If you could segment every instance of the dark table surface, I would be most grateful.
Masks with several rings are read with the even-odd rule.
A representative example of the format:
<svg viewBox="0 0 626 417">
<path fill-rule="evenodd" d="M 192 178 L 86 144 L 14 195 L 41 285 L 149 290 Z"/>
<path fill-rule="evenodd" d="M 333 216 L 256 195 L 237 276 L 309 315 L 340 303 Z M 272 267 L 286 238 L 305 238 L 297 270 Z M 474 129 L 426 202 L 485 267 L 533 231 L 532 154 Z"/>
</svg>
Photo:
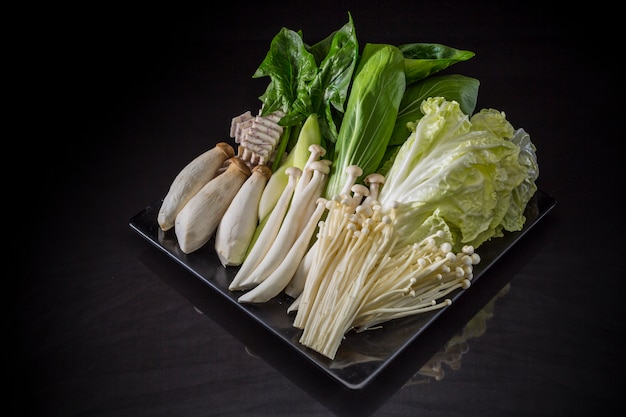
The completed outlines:
<svg viewBox="0 0 626 417">
<path fill-rule="evenodd" d="M 220 8 L 202 7 L 117 8 L 85 10 L 39 10 L 40 20 L 29 23 L 42 29 L 28 51 L 31 76 L 26 92 L 34 91 L 38 145 L 28 145 L 24 151 L 38 156 L 28 166 L 43 178 L 23 180 L 39 193 L 26 193 L 30 210 L 25 259 L 12 268 L 24 266 L 11 310 L 10 369 L 15 370 L 11 391 L 23 394 L 9 403 L 40 416 L 324 416 L 328 415 L 423 416 L 582 416 L 624 408 L 624 397 L 617 384 L 626 370 L 622 359 L 624 267 L 619 248 L 625 232 L 620 203 L 624 187 L 623 136 L 617 128 L 625 118 L 611 40 L 589 23 L 597 17 L 587 11 L 547 11 L 540 7 L 440 2 L 321 2 L 298 4 L 229 2 Z M 218 141 L 227 141 L 231 117 L 255 108 L 268 80 L 251 78 L 281 27 L 300 30 L 312 44 L 346 23 L 351 11 L 360 43 L 440 43 L 477 53 L 473 59 L 455 66 L 453 71 L 480 79 L 478 107 L 502 110 L 515 127 L 524 127 L 537 147 L 540 167 L 539 188 L 558 202 L 555 207 L 470 288 L 412 349 L 371 388 L 356 392 L 338 387 L 245 317 L 203 282 L 143 239 L 128 226 L 131 217 L 162 197 L 182 166 Z M 443 347 L 472 320 L 480 320 L 481 330 L 445 353 Z M 612 17 L 606 8 L 600 15 L 605 23 Z M 22 206 L 11 206 L 12 222 Z M 32 125 L 18 127 L 33 132 Z"/>
</svg>

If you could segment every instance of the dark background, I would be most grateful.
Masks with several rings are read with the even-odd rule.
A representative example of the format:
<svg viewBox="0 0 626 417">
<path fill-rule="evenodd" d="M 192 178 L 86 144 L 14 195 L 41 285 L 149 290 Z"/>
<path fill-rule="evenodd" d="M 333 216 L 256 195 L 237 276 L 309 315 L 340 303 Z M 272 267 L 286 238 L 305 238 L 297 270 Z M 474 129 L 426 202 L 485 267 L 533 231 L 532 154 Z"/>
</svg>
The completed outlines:
<svg viewBox="0 0 626 417">
<path fill-rule="evenodd" d="M 623 92 L 615 11 L 597 2 L 583 10 L 555 9 L 540 5 L 457 2 L 229 2 L 221 5 L 132 7 L 107 3 L 99 7 L 37 8 L 15 17 L 20 24 L 13 37 L 24 44 L 12 63 L 21 80 L 15 105 L 35 117 L 22 125 L 14 141 L 26 157 L 25 168 L 37 178 L 16 175 L 28 206 L 27 234 L 28 244 L 11 268 L 26 266 L 11 295 L 10 384 L 19 396 L 8 400 L 18 410 L 49 416 L 288 416 L 364 415 L 348 396 L 328 395 L 314 376 L 289 374 L 284 366 L 245 351 L 247 333 L 214 295 L 193 276 L 170 261 L 130 229 L 128 219 L 163 195 L 182 166 L 218 141 L 227 141 L 231 117 L 257 108 L 268 79 L 251 79 L 279 28 L 302 29 L 305 40 L 314 43 L 342 26 L 351 11 L 360 44 L 430 42 L 471 50 L 477 56 L 453 67 L 454 71 L 481 80 L 478 107 L 503 110 L 513 125 L 528 131 L 539 152 L 540 188 L 559 203 L 485 278 L 493 287 L 465 295 L 479 305 L 469 306 L 431 335 L 428 348 L 434 352 L 504 285 L 507 293 L 496 300 L 484 334 L 469 341 L 458 370 L 446 366 L 443 380 L 418 375 L 400 389 L 368 395 L 375 416 L 575 416 L 625 408 L 618 382 L 625 370 L 622 352 L 624 269 L 620 246 L 625 232 L 619 202 L 623 192 Z M 23 231 L 22 204 L 10 204 L 11 226 Z M 297 362 L 285 356 L 286 369 L 297 369 Z"/>
</svg>

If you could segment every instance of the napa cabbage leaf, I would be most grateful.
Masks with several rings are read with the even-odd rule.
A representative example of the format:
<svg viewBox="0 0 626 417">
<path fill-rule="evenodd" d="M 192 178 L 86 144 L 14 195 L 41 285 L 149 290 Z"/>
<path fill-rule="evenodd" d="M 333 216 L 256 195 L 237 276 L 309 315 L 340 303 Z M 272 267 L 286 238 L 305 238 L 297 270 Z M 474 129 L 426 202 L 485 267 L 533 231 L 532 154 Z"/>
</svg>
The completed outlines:
<svg viewBox="0 0 626 417">
<path fill-rule="evenodd" d="M 494 109 L 484 109 L 470 117 L 462 111 L 458 102 L 440 97 L 430 97 L 422 102 L 421 109 L 423 115 L 415 125 L 414 130 L 398 151 L 378 198 L 385 213 L 395 206 L 396 228 L 400 235 L 400 245 L 418 242 L 424 232 L 421 226 L 433 215 L 445 222 L 454 238 L 455 246 L 458 251 L 463 245 L 472 245 L 475 249 L 491 238 L 502 236 L 504 231 L 519 231 L 525 222 L 524 209 L 536 190 L 535 182 L 538 176 L 538 168 L 535 149 L 527 132 L 514 128 L 503 113 Z"/>
</svg>

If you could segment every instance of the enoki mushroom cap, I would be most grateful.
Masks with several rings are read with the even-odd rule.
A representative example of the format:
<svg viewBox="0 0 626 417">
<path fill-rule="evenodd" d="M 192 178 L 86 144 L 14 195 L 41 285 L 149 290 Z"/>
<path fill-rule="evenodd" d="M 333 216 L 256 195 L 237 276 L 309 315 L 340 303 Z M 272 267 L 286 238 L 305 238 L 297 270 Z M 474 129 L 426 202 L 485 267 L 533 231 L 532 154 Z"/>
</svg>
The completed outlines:
<svg viewBox="0 0 626 417">
<path fill-rule="evenodd" d="M 351 191 L 352 191 L 354 195 L 363 196 L 368 196 L 369 194 L 369 188 L 361 184 L 356 184 L 351 187 Z"/>
<path fill-rule="evenodd" d="M 363 174 L 363 169 L 356 165 L 351 165 L 347 167 L 346 167 L 345 171 L 348 176 L 352 177 L 357 178 Z"/>
</svg>

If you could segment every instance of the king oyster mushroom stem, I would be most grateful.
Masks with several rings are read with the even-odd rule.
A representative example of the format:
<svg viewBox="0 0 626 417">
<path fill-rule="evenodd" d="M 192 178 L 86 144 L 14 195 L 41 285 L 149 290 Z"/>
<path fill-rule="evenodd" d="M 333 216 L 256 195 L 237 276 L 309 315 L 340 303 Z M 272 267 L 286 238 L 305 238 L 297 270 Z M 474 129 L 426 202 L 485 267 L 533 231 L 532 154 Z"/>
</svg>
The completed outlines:
<svg viewBox="0 0 626 417">
<path fill-rule="evenodd" d="M 226 161 L 227 167 L 225 171 L 208 182 L 189 200 L 176 217 L 174 228 L 180 249 L 187 254 L 197 250 L 209 241 L 215 232 L 221 219 L 240 188 L 251 174 L 250 168 L 239 157 L 233 156 Z"/>
<path fill-rule="evenodd" d="M 298 180 L 302 174 L 302 170 L 296 167 L 289 167 L 286 171 L 288 178 L 288 182 L 286 186 L 283 190 L 275 207 L 269 215 L 268 219 L 256 240 L 248 252 L 241 266 L 229 286 L 229 291 L 242 290 L 248 288 L 247 280 L 249 276 L 265 256 L 270 247 L 274 241 L 279 231 L 282 222 L 288 209 Z"/>
<path fill-rule="evenodd" d="M 202 187 L 216 176 L 219 170 L 227 160 L 235 155 L 235 150 L 230 144 L 223 142 L 219 142 L 212 148 L 196 157 L 181 170 L 174 179 L 162 203 L 156 220 L 163 231 L 167 231 L 173 227 L 177 215 L 188 202 Z"/>
<path fill-rule="evenodd" d="M 258 223 L 257 212 L 260 199 L 265 186 L 272 173 L 271 169 L 264 165 L 257 165 L 252 168 L 250 177 L 243 184 L 233 199 L 220 221 L 216 231 L 215 240 L 215 250 L 223 266 L 239 266 L 243 261 L 249 245 L 252 239 Z"/>
</svg>

